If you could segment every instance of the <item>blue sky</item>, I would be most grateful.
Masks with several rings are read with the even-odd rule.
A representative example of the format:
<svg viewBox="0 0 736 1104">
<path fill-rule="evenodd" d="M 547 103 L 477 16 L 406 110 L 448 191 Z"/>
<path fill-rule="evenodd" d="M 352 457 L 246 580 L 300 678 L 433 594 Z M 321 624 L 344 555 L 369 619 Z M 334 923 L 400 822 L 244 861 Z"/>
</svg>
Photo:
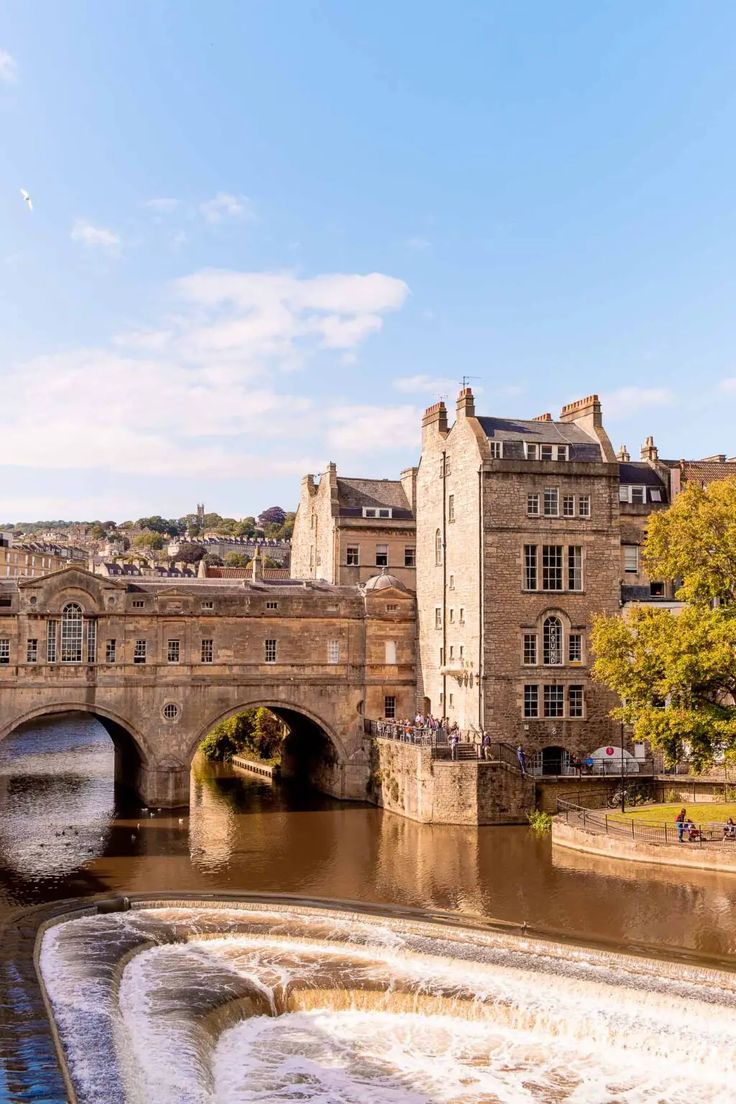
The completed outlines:
<svg viewBox="0 0 736 1104">
<path fill-rule="evenodd" d="M 480 413 L 530 417 L 597 390 L 612 441 L 637 451 L 650 432 L 666 457 L 736 454 L 735 276 L 736 238 L 736 6 L 730 3 L 466 3 L 160 2 L 5 1 L 0 18 L 0 522 L 42 517 L 117 518 L 189 512 L 198 500 L 222 514 L 244 516 L 274 502 L 294 507 L 301 475 L 334 458 L 343 474 L 389 476 L 416 460 L 420 411 L 442 394 L 452 402 L 462 374 L 473 377 Z M 26 209 L 18 189 L 30 192 L 35 210 Z"/>
</svg>

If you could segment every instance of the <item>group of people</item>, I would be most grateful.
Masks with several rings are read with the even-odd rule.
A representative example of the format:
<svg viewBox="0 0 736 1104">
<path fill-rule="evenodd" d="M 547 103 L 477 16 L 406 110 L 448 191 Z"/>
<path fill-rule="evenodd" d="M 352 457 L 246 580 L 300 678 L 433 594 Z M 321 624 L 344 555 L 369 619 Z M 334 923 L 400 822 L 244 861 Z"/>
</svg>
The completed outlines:
<svg viewBox="0 0 736 1104">
<path fill-rule="evenodd" d="M 448 744 L 453 761 L 459 757 L 459 748 L 462 738 L 462 733 L 456 720 L 451 722 L 446 718 L 437 718 L 430 714 L 426 716 L 419 711 L 414 718 L 396 719 L 384 719 L 378 722 L 378 734 L 412 743 Z M 490 759 L 491 740 L 489 733 L 475 733 L 475 742 L 477 758 Z"/>
<path fill-rule="evenodd" d="M 682 808 L 675 818 L 678 834 L 678 841 L 681 843 L 685 841 L 692 842 L 701 842 L 705 839 L 702 828 L 698 827 L 688 816 L 686 809 Z M 731 816 L 723 826 L 723 839 L 736 840 L 736 824 Z"/>
</svg>

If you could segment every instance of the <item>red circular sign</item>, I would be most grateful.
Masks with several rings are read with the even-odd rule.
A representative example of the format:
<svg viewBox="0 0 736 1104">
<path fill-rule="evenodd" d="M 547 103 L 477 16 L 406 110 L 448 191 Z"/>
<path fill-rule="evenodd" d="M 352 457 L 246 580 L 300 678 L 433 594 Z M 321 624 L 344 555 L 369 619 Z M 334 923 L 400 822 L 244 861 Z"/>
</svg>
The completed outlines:
<svg viewBox="0 0 736 1104">
<path fill-rule="evenodd" d="M 614 754 L 614 748 L 610 746 L 606 748 L 606 755 L 611 756 Z"/>
</svg>

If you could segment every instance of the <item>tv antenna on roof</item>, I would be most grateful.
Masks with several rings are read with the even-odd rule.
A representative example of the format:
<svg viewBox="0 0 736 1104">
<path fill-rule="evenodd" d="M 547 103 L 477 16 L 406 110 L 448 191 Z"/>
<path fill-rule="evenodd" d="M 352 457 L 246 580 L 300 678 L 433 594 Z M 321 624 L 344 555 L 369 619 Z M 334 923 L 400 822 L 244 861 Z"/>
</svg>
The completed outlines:
<svg viewBox="0 0 736 1104">
<path fill-rule="evenodd" d="M 475 375 L 463 375 L 460 382 L 462 388 L 466 388 L 469 384 L 471 380 L 481 379 L 482 377 Z"/>
</svg>

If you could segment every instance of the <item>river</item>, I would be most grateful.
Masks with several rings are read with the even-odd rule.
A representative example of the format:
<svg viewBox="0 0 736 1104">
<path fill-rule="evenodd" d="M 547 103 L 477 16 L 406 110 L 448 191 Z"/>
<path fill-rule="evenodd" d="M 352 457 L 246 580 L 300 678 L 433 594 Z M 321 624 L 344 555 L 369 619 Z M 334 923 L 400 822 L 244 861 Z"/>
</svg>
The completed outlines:
<svg viewBox="0 0 736 1104">
<path fill-rule="evenodd" d="M 421 826 L 365 804 L 345 804 L 309 791 L 269 783 L 230 767 L 194 762 L 191 785 L 191 807 L 187 815 L 114 805 L 112 746 L 104 730 L 90 717 L 77 716 L 35 726 L 0 745 L 0 918 L 7 933 L 27 906 L 106 893 L 147 894 L 243 893 L 290 894 L 307 901 L 354 902 L 385 906 L 386 923 L 397 923 L 398 908 L 447 913 L 480 929 L 484 921 L 503 921 L 614 952 L 622 950 L 704 964 L 729 964 L 736 941 L 736 879 L 715 874 L 605 862 L 556 849 L 524 828 Z M 365 1024 L 343 1021 L 346 1052 L 360 1053 Z M 393 1009 L 381 1007 L 375 1029 L 391 1038 Z M 498 1100 L 484 1082 L 475 1094 L 447 1097 L 453 1100 Z M 467 1037 L 469 1067 L 477 1066 L 479 1039 Z M 245 1021 L 230 1028 L 244 1046 L 252 1029 Z M 294 1021 L 296 1034 L 317 1030 L 313 1022 Z M 568 1100 L 560 1089 L 529 1100 Z M 289 1027 L 277 1046 L 294 1046 Z M 436 1088 L 416 1100 L 443 1099 Z M 260 1072 L 267 1083 L 274 1070 Z M 234 1092 L 231 1099 L 252 1099 Z"/>
</svg>

